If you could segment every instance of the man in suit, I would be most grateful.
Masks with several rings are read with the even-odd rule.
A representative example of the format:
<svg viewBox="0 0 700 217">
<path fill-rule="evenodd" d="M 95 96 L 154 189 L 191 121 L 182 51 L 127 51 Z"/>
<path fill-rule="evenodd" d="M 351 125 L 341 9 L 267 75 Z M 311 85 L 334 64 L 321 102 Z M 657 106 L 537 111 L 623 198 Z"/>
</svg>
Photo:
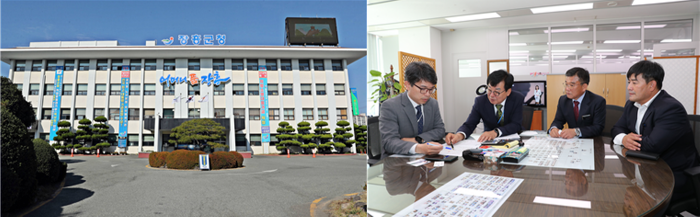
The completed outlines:
<svg viewBox="0 0 700 217">
<path fill-rule="evenodd" d="M 512 87 L 514 80 L 513 76 L 504 70 L 498 70 L 491 73 L 487 78 L 488 89 L 486 94 L 476 98 L 470 114 L 467 119 L 459 128 L 456 133 L 449 133 L 445 139 L 448 144 L 453 144 L 465 139 L 472 134 L 480 120 L 483 120 L 484 126 L 484 132 L 478 139 L 479 142 L 491 140 L 497 137 L 516 133 L 521 130 L 522 114 L 522 108 L 524 100 L 524 96 L 516 92 L 512 92 Z"/>
<path fill-rule="evenodd" d="M 694 136 L 685 109 L 681 103 L 661 88 L 665 72 L 660 64 L 645 60 L 634 64 L 628 71 L 627 76 L 629 83 L 627 87 L 629 98 L 624 108 L 624 112 L 622 116 L 611 130 L 615 144 L 621 144 L 628 150 L 656 153 L 666 162 L 673 172 L 675 184 L 671 203 L 693 194 L 692 184 L 683 172 L 686 169 L 700 165 L 700 160 L 695 145 Z"/>
<path fill-rule="evenodd" d="M 444 124 L 441 117 L 437 101 L 429 96 L 436 91 L 437 76 L 433 68 L 429 64 L 418 62 L 413 62 L 406 67 L 405 72 L 405 79 L 403 86 L 406 92 L 402 93 L 397 96 L 387 100 L 381 104 L 379 123 L 381 137 L 382 151 L 382 159 L 392 154 L 426 154 L 430 155 L 439 153 L 443 147 L 437 143 L 431 144 L 427 142 L 441 140 L 445 133 Z"/>
<path fill-rule="evenodd" d="M 606 111 L 606 100 L 602 97 L 587 90 L 590 79 L 589 72 L 581 67 L 574 67 L 566 72 L 565 87 L 566 95 L 561 96 L 558 102 L 555 119 L 552 122 L 549 132 L 551 137 L 569 139 L 576 136 L 581 137 L 595 137 L 600 135 L 605 125 Z M 564 123 L 568 123 L 568 129 L 563 129 Z"/>
</svg>

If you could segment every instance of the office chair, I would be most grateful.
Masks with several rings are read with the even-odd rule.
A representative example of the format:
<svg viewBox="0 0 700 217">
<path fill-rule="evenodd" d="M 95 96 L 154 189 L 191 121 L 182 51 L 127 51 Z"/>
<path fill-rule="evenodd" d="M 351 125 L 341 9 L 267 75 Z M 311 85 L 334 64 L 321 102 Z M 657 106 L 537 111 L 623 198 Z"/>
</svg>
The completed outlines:
<svg viewBox="0 0 700 217">
<path fill-rule="evenodd" d="M 368 132 L 367 136 L 368 140 L 368 163 L 370 166 L 378 162 L 381 158 L 382 150 L 381 145 L 381 141 L 379 127 L 379 117 L 372 117 L 368 119 Z"/>
<path fill-rule="evenodd" d="M 680 216 L 680 212 L 687 211 L 697 216 L 700 215 L 700 166 L 691 168 L 684 170 L 685 174 L 689 176 L 694 188 L 695 194 L 694 196 L 685 199 L 669 205 L 664 215 L 675 216 Z M 700 115 L 688 115 L 688 118 L 695 137 L 695 145 L 698 152 L 700 153 Z"/>
<path fill-rule="evenodd" d="M 532 121 L 533 119 L 533 112 L 536 110 L 532 107 L 523 105 L 525 106 L 523 106 L 522 126 L 522 131 L 530 130 Z"/>
<path fill-rule="evenodd" d="M 624 112 L 624 108 L 616 105 L 612 105 L 608 104 L 607 106 L 606 104 L 606 115 L 605 124 L 604 128 L 602 132 L 602 136 L 611 137 L 612 137 L 611 132 L 611 131 L 613 127 L 618 121 L 621 117 Z"/>
</svg>

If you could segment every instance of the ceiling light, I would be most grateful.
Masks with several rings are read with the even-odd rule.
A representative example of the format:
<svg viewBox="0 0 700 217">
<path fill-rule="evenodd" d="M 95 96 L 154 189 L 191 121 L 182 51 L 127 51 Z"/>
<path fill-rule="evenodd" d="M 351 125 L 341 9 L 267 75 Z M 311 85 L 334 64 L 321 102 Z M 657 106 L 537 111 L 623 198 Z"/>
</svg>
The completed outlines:
<svg viewBox="0 0 700 217">
<path fill-rule="evenodd" d="M 618 159 L 618 156 L 616 155 L 605 155 L 604 159 Z"/>
<path fill-rule="evenodd" d="M 551 32 L 554 33 L 571 32 L 580 32 L 589 31 L 589 28 L 570 28 L 566 29 L 552 29 Z M 549 33 L 549 30 L 544 30 L 545 33 Z"/>
<path fill-rule="evenodd" d="M 552 6 L 548 7 L 532 8 L 530 9 L 534 15 L 535 14 L 546 13 L 555 12 L 570 11 L 577 10 L 592 9 L 593 7 L 593 3 L 586 3 L 582 4 L 574 4 L 570 5 Z"/>
<path fill-rule="evenodd" d="M 552 45 L 556 45 L 571 44 L 583 44 L 583 41 L 563 41 L 561 42 L 551 42 Z"/>
<path fill-rule="evenodd" d="M 640 29 L 640 26 L 619 26 L 615 29 L 618 30 L 636 29 Z M 645 25 L 644 27 L 645 29 L 654 28 L 663 28 L 667 25 L 665 24 L 662 24 L 658 25 Z"/>
<path fill-rule="evenodd" d="M 576 52 L 576 50 L 552 50 L 553 53 L 571 53 Z"/>
<path fill-rule="evenodd" d="M 398 35 L 399 33 L 399 31 L 397 30 L 386 30 L 382 31 L 371 32 L 369 33 L 375 35 L 380 36 L 385 36 Z"/>
<path fill-rule="evenodd" d="M 623 50 L 621 49 L 603 49 L 599 50 L 596 50 L 596 52 L 620 52 Z"/>
<path fill-rule="evenodd" d="M 651 53 L 654 51 L 652 50 L 644 50 L 645 53 Z M 641 52 L 641 50 L 637 50 L 636 52 Z"/>
<path fill-rule="evenodd" d="M 660 42 L 662 43 L 666 43 L 681 42 L 690 42 L 693 40 L 689 39 L 664 39 Z"/>
<path fill-rule="evenodd" d="M 568 56 L 553 56 L 553 59 L 564 59 L 568 58 Z M 550 57 L 548 56 L 543 56 L 543 59 L 547 59 Z"/>
<path fill-rule="evenodd" d="M 510 34 L 508 35 L 519 35 L 519 33 L 514 31 L 512 31 L 508 33 Z"/>
<path fill-rule="evenodd" d="M 605 40 L 604 43 L 605 44 L 622 43 L 640 43 L 640 40 Z"/>
<path fill-rule="evenodd" d="M 626 178 L 626 176 L 624 174 L 620 173 L 613 173 L 613 176 L 617 178 Z"/>
<path fill-rule="evenodd" d="M 519 51 L 509 51 L 511 54 L 516 53 L 529 53 L 529 51 L 525 50 L 521 50 Z"/>
<path fill-rule="evenodd" d="M 632 4 L 633 6 L 636 5 L 643 5 L 652 4 L 667 3 L 674 2 L 685 1 L 683 0 L 634 0 Z"/>
<path fill-rule="evenodd" d="M 510 57 L 508 58 L 510 59 L 527 59 L 527 56 L 512 56 Z"/>
<path fill-rule="evenodd" d="M 497 14 L 499 13 L 492 12 L 494 13 L 489 13 L 470 15 L 444 18 L 451 22 L 458 22 L 474 20 L 486 19 L 493 18 L 497 18 L 501 16 Z"/>
<path fill-rule="evenodd" d="M 582 56 L 581 59 L 590 59 L 594 58 L 593 56 Z M 608 57 L 606 56 L 594 56 L 596 57 L 595 58 L 599 58 L 602 59 Z"/>
<path fill-rule="evenodd" d="M 548 197 L 536 196 L 533 202 L 536 203 L 552 205 L 563 206 L 573 207 L 580 208 L 584 208 L 591 209 L 591 202 L 589 201 L 566 199 Z"/>
<path fill-rule="evenodd" d="M 510 43 L 509 46 L 525 46 L 528 44 L 526 43 Z"/>
</svg>

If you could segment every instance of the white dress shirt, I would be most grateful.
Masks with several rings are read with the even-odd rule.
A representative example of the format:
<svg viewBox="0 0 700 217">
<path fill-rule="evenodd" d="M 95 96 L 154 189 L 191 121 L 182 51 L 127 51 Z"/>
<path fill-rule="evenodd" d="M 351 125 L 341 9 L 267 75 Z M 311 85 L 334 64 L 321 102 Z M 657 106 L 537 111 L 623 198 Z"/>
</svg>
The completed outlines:
<svg viewBox="0 0 700 217">
<path fill-rule="evenodd" d="M 654 101 L 661 91 L 658 91 L 649 101 L 642 105 L 637 102 L 634 103 L 634 106 L 638 108 L 637 117 L 637 119 L 635 125 L 635 133 L 641 135 L 640 129 L 640 125 L 645 114 L 648 109 L 649 105 Z M 616 144 L 620 144 L 621 146 L 623 138 L 627 134 L 621 133 L 617 135 L 616 135 L 613 141 L 615 145 Z"/>
<path fill-rule="evenodd" d="M 579 111 L 579 116 L 580 114 L 580 109 L 582 102 L 583 98 L 584 99 L 586 93 L 584 90 L 584 92 L 578 99 L 572 100 L 572 106 L 576 106 L 576 103 L 575 105 L 574 101 L 578 101 L 579 103 L 578 107 L 577 107 Z M 556 126 L 552 126 L 549 130 L 550 131 L 557 128 Z M 581 135 L 579 134 L 576 135 L 579 137 L 581 137 Z M 561 133 L 561 130 L 559 130 L 559 133 Z"/>
</svg>

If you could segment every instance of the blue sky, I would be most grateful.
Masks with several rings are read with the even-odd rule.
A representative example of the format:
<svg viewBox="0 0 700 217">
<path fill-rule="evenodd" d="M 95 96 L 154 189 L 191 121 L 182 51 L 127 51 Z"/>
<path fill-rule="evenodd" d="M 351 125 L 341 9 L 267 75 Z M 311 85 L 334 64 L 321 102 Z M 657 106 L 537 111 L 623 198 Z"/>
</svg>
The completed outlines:
<svg viewBox="0 0 700 217">
<path fill-rule="evenodd" d="M 367 4 L 365 0 L 324 1 L 127 1 L 9 1 L 3 0 L 0 5 L 0 48 L 28 47 L 30 42 L 45 41 L 110 40 L 117 40 L 120 45 L 145 45 L 146 40 L 156 40 L 159 45 L 161 39 L 182 34 L 226 34 L 226 45 L 263 45 L 280 46 L 284 45 L 284 23 L 286 17 L 336 17 L 337 26 L 340 46 L 350 48 L 366 48 L 366 30 Z M 366 64 L 366 56 L 348 66 L 350 88 L 357 88 L 360 113 L 366 113 Z M 7 77 L 9 73 L 9 65 L 3 62 L 0 66 L 1 75 Z"/>
</svg>

